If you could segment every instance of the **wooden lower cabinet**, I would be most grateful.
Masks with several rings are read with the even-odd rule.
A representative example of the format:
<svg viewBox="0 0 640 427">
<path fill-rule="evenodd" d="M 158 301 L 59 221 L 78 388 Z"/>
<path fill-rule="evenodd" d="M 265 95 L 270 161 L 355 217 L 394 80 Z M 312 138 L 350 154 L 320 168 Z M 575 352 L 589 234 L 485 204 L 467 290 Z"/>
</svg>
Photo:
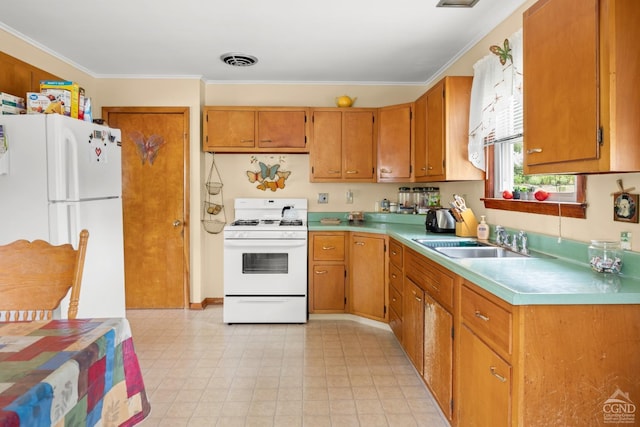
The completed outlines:
<svg viewBox="0 0 640 427">
<path fill-rule="evenodd" d="M 387 239 L 386 235 L 363 233 L 351 233 L 349 255 L 351 272 L 350 277 L 350 312 L 368 318 L 381 321 L 388 321 L 387 307 L 388 291 L 386 284 L 386 251 Z"/>
<path fill-rule="evenodd" d="M 459 390 L 459 398 L 458 425 L 483 427 L 487 426 L 498 427 L 510 425 L 511 398 L 511 366 L 502 359 L 467 327 L 463 325 L 459 334 L 461 356 L 458 373 L 461 380 L 461 386 Z"/>
<path fill-rule="evenodd" d="M 424 299 L 424 344 L 423 349 L 424 359 L 422 376 L 448 420 L 452 420 L 453 378 L 453 316 L 429 294 L 425 292 Z"/>
<path fill-rule="evenodd" d="M 309 313 L 344 313 L 346 305 L 346 237 L 344 232 L 309 232 Z"/>
<path fill-rule="evenodd" d="M 403 328 L 403 346 L 406 353 L 420 374 L 423 374 L 424 331 L 424 291 L 415 283 L 410 278 L 405 276 L 403 296 L 403 320 L 402 324 Z"/>
</svg>

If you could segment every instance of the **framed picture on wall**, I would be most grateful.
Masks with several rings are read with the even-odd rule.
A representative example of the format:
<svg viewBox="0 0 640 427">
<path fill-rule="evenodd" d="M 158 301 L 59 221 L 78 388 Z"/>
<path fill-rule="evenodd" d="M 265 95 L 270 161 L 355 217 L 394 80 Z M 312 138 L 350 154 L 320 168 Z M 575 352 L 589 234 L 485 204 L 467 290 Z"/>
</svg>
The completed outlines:
<svg viewBox="0 0 640 427">
<path fill-rule="evenodd" d="M 614 196 L 614 220 L 625 222 L 638 223 L 638 208 L 639 194 L 621 193 L 616 193 Z"/>
</svg>

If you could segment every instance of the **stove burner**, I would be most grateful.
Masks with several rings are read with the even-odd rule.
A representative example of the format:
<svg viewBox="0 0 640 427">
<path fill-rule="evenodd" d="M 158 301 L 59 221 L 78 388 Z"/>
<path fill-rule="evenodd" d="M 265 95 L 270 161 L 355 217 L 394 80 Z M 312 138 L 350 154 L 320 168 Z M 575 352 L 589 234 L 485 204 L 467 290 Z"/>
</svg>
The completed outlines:
<svg viewBox="0 0 640 427">
<path fill-rule="evenodd" d="M 300 219 L 282 219 L 279 225 L 282 226 L 302 226 L 303 224 L 302 220 Z"/>
<path fill-rule="evenodd" d="M 259 220 L 241 219 L 242 220 L 237 220 L 232 223 L 231 225 L 234 226 L 256 226 L 259 224 Z"/>
<path fill-rule="evenodd" d="M 277 222 L 277 220 L 270 219 L 267 219 L 260 221 L 264 224 L 273 224 Z"/>
</svg>

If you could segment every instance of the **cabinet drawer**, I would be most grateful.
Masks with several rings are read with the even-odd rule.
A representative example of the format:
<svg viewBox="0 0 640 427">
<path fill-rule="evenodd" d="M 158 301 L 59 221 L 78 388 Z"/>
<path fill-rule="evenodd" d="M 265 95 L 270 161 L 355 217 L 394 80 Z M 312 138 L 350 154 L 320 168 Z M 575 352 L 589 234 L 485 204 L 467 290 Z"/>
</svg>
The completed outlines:
<svg viewBox="0 0 640 427">
<path fill-rule="evenodd" d="M 390 302 L 391 308 L 395 310 L 400 317 L 402 314 L 402 293 L 397 290 L 396 288 L 392 287 L 390 289 Z"/>
<path fill-rule="evenodd" d="M 392 288 L 394 288 L 401 293 L 403 288 L 403 283 L 402 285 L 403 278 L 403 274 L 401 269 L 394 265 L 390 263 L 389 270 L 389 277 L 390 283 Z"/>
<path fill-rule="evenodd" d="M 511 339 L 512 335 L 512 313 L 481 295 L 464 285 L 461 292 L 461 313 L 463 321 L 476 333 L 481 337 L 487 340 L 509 354 L 512 353 Z"/>
<path fill-rule="evenodd" d="M 403 246 L 398 242 L 394 240 L 390 240 L 389 245 L 390 250 L 389 251 L 389 257 L 390 263 L 396 266 L 400 269 L 404 268 L 403 267 Z"/>
<path fill-rule="evenodd" d="M 345 258 L 345 239 L 344 235 L 317 235 L 313 237 L 313 259 L 319 261 L 343 261 Z"/>
<path fill-rule="evenodd" d="M 447 274 L 432 261 L 418 253 L 408 249 L 405 255 L 405 275 L 410 278 L 419 286 L 428 293 L 439 303 L 449 310 L 453 310 L 453 300 L 454 278 Z"/>
</svg>

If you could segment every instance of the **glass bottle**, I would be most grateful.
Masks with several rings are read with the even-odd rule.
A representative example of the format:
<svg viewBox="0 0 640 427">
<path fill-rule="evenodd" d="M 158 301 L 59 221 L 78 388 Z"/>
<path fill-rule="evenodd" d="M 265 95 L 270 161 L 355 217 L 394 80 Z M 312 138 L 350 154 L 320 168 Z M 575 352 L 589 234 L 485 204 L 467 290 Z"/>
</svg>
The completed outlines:
<svg viewBox="0 0 640 427">
<path fill-rule="evenodd" d="M 588 248 L 589 263 L 592 269 L 597 272 L 618 274 L 621 270 L 623 257 L 623 251 L 620 246 L 620 243 L 616 241 L 591 240 L 591 244 Z"/>
</svg>

